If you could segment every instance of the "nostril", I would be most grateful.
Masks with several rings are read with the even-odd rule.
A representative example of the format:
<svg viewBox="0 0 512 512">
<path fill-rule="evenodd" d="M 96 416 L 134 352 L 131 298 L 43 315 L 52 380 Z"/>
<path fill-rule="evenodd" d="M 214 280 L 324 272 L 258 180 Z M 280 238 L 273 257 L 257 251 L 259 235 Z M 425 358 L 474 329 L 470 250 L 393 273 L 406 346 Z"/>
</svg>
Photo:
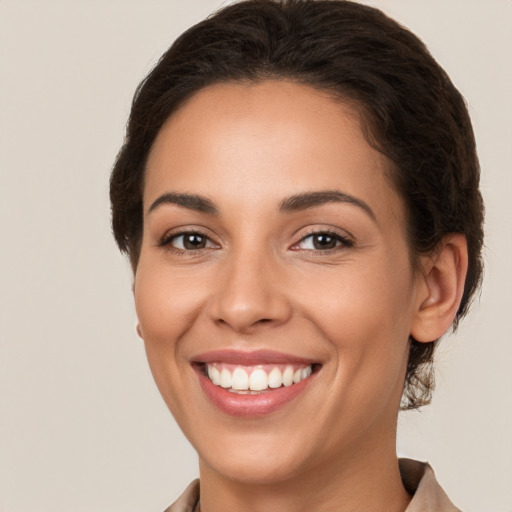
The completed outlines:
<svg viewBox="0 0 512 512">
<path fill-rule="evenodd" d="M 250 331 L 255 328 L 259 326 L 263 326 L 271 324 L 274 320 L 271 318 L 263 318 L 253 321 L 248 320 L 242 324 L 242 320 L 238 317 L 238 322 L 236 321 L 231 322 L 227 319 L 219 318 L 215 320 L 218 326 L 229 326 L 233 327 L 238 330 L 245 331 Z"/>
</svg>

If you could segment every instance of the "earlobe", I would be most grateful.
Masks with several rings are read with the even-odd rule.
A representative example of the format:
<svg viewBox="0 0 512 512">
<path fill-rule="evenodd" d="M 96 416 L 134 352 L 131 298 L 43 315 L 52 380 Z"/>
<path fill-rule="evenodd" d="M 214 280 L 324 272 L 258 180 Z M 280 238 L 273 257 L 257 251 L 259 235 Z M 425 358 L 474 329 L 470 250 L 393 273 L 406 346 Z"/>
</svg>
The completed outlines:
<svg viewBox="0 0 512 512">
<path fill-rule="evenodd" d="M 454 319 L 462 299 L 468 263 L 466 237 L 462 234 L 450 234 L 445 237 L 433 255 L 425 256 L 422 262 L 422 269 L 421 284 L 417 307 L 411 330 L 412 337 L 420 342 L 430 342 L 439 338 L 448 330 Z"/>
<path fill-rule="evenodd" d="M 138 334 L 139 338 L 143 339 L 143 337 L 140 325 L 141 324 L 137 323 L 136 328 L 137 336 Z"/>
</svg>

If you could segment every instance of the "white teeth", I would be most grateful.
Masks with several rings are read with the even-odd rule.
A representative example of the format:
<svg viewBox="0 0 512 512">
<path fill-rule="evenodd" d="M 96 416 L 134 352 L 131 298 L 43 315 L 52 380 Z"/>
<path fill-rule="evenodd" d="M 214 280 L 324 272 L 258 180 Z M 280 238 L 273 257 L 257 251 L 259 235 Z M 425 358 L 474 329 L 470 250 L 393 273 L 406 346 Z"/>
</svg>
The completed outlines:
<svg viewBox="0 0 512 512">
<path fill-rule="evenodd" d="M 214 366 L 209 365 L 208 368 L 208 375 L 211 381 L 216 385 L 220 385 L 221 380 L 220 373 L 216 367 Z"/>
<path fill-rule="evenodd" d="M 257 368 L 251 374 L 249 380 L 249 388 L 254 391 L 260 391 L 266 389 L 268 386 L 268 380 L 267 373 L 263 369 Z"/>
<path fill-rule="evenodd" d="M 212 383 L 223 388 L 228 389 L 233 392 L 259 392 L 269 389 L 276 389 L 282 386 L 288 387 L 301 381 L 308 378 L 312 373 L 312 365 L 296 369 L 292 366 L 286 366 L 283 372 L 277 365 L 268 373 L 261 366 L 253 367 L 235 367 L 232 372 L 226 367 L 222 368 L 222 363 L 212 363 L 207 365 L 207 374 Z"/>
<path fill-rule="evenodd" d="M 294 371 L 292 367 L 288 366 L 283 373 L 283 385 L 286 387 L 290 386 L 293 384 L 294 376 Z"/>
<path fill-rule="evenodd" d="M 238 367 L 233 371 L 232 378 L 232 388 L 235 390 L 245 390 L 249 389 L 249 377 L 246 371 L 239 367 Z"/>
<path fill-rule="evenodd" d="M 223 369 L 220 374 L 220 386 L 224 388 L 231 388 L 232 386 L 232 379 L 231 374 L 228 369 Z"/>
<path fill-rule="evenodd" d="M 283 377 L 281 371 L 276 367 L 269 373 L 268 378 L 268 387 L 273 388 L 278 388 L 282 386 L 283 381 Z"/>
<path fill-rule="evenodd" d="M 310 376 L 312 372 L 312 371 L 311 367 L 305 367 L 301 372 L 301 380 L 303 380 Z"/>
</svg>

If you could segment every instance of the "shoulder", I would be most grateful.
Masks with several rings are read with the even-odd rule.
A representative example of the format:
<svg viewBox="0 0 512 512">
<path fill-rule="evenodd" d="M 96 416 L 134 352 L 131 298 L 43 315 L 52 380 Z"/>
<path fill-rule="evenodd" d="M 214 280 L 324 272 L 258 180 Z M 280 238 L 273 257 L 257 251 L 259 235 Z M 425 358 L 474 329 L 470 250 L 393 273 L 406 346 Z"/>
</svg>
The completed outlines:
<svg viewBox="0 0 512 512">
<path fill-rule="evenodd" d="M 194 512 L 198 503 L 199 499 L 199 480 L 197 479 L 190 483 L 181 496 L 171 505 L 163 512 Z"/>
<path fill-rule="evenodd" d="M 428 463 L 404 458 L 399 460 L 400 471 L 403 482 L 406 489 L 413 497 L 405 512 L 420 512 L 426 510 L 433 512 L 461 512 L 450 500 L 442 488 L 437 481 L 432 467 Z"/>
</svg>

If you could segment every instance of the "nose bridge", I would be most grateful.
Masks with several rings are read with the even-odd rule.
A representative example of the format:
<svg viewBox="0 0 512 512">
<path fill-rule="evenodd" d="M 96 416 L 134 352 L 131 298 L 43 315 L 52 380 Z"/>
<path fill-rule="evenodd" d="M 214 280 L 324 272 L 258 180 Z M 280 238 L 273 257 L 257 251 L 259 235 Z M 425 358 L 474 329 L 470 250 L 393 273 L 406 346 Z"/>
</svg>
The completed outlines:
<svg viewBox="0 0 512 512">
<path fill-rule="evenodd" d="M 228 325 L 235 330 L 242 332 L 253 329 L 264 324 L 276 325 L 285 322 L 290 313 L 290 307 L 281 285 L 280 272 L 278 260 L 269 247 L 263 249 L 252 244 L 246 244 L 230 253 L 222 263 L 219 273 L 217 287 L 211 312 L 215 321 L 219 323 Z"/>
</svg>

